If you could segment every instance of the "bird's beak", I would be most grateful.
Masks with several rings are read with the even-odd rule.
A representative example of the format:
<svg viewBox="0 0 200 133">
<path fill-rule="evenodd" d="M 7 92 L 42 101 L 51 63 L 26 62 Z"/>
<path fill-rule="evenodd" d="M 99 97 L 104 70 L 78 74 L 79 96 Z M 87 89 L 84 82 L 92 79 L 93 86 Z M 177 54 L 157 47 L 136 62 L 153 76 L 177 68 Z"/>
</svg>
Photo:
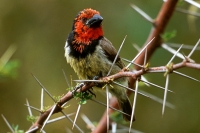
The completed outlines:
<svg viewBox="0 0 200 133">
<path fill-rule="evenodd" d="M 100 26 L 100 25 L 103 20 L 103 19 L 99 14 L 95 14 L 93 17 L 86 21 L 86 25 L 89 27 L 96 27 Z"/>
</svg>

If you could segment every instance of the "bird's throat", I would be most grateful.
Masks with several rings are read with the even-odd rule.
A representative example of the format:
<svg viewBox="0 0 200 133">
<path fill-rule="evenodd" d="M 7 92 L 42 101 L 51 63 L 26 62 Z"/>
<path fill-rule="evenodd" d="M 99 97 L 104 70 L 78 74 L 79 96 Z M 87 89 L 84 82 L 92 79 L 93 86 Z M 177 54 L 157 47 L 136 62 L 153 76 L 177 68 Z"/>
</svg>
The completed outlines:
<svg viewBox="0 0 200 133">
<path fill-rule="evenodd" d="M 77 27 L 75 28 L 75 32 L 74 32 L 75 34 L 73 43 L 86 45 L 90 45 L 92 41 L 97 39 L 102 36 L 103 36 L 103 31 L 101 26 L 97 28 L 90 28 L 86 26 L 81 26 L 83 27 Z"/>
</svg>

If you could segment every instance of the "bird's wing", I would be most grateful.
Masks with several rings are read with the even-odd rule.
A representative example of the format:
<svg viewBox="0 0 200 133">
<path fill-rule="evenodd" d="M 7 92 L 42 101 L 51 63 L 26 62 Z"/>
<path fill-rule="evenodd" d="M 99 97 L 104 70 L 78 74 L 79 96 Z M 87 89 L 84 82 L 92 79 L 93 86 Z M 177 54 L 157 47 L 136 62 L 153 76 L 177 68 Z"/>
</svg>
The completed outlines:
<svg viewBox="0 0 200 133">
<path fill-rule="evenodd" d="M 105 52 L 106 57 L 107 56 L 109 60 L 113 62 L 117 54 L 117 51 L 112 44 L 107 38 L 103 37 L 101 40 L 100 44 L 102 48 Z M 116 61 L 115 64 L 121 68 L 121 69 L 125 66 L 122 61 L 120 57 L 118 56 Z"/>
</svg>

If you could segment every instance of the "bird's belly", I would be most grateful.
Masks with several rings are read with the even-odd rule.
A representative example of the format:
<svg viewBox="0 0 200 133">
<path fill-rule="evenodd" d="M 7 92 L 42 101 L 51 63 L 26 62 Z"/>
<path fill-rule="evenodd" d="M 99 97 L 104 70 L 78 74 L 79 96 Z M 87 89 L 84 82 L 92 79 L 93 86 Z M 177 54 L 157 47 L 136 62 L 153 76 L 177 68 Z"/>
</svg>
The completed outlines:
<svg viewBox="0 0 200 133">
<path fill-rule="evenodd" d="M 91 55 L 89 55 L 84 58 L 80 58 L 78 59 L 71 57 L 69 62 L 70 64 L 73 68 L 81 80 L 82 79 L 91 79 L 95 77 L 96 76 L 106 76 L 112 64 L 112 62 L 111 61 L 107 59 L 106 55 L 100 52 L 100 53 L 95 52 Z M 120 71 L 121 69 L 117 66 L 115 64 L 110 74 L 114 74 Z"/>
</svg>

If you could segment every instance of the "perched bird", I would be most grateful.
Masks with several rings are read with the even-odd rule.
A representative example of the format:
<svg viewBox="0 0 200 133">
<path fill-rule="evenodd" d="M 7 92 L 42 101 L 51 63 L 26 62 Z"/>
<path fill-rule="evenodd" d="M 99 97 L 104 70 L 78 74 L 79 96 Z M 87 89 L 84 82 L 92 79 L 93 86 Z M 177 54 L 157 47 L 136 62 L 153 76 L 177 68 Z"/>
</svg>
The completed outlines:
<svg viewBox="0 0 200 133">
<path fill-rule="evenodd" d="M 79 12 L 73 22 L 72 30 L 69 34 L 64 48 L 65 50 L 65 56 L 67 61 L 71 66 L 77 74 L 80 79 L 92 79 L 97 76 L 100 77 L 107 76 L 109 70 L 112 64 L 117 53 L 116 49 L 115 49 L 110 41 L 103 36 L 103 32 L 102 25 L 103 18 L 101 17 L 99 12 L 90 8 Z M 126 89 L 116 85 L 113 85 L 113 88 L 109 86 L 109 90 L 117 99 L 120 107 L 124 113 L 129 115 L 123 115 L 125 120 L 130 121 L 131 117 L 132 109 L 130 102 L 126 94 Z M 121 71 L 125 67 L 120 57 L 118 56 L 116 61 L 112 69 L 110 75 L 115 74 Z M 128 85 L 128 78 L 121 78 L 116 81 L 124 85 Z"/>
</svg>

